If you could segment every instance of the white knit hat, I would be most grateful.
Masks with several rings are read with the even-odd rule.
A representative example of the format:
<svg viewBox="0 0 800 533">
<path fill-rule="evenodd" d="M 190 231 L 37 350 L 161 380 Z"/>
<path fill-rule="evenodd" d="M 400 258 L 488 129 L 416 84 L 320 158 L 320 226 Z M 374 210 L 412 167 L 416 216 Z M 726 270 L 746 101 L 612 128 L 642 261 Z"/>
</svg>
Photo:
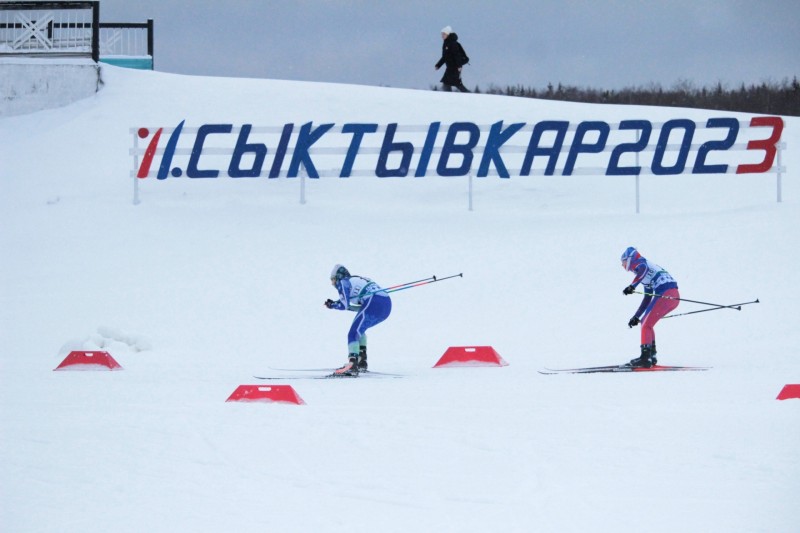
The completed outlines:
<svg viewBox="0 0 800 533">
<path fill-rule="evenodd" d="M 453 33 L 452 27 L 448 25 L 443 28 L 442 28 L 441 32 L 444 33 L 449 34 Z"/>
</svg>

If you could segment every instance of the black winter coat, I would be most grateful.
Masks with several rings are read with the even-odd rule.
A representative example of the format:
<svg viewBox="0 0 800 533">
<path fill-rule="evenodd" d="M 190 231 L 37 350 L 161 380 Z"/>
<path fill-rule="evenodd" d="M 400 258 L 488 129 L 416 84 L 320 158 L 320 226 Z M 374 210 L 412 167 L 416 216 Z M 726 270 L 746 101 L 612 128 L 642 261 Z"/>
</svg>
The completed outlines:
<svg viewBox="0 0 800 533">
<path fill-rule="evenodd" d="M 461 45 L 458 41 L 458 37 L 456 33 L 450 33 L 443 41 L 441 58 L 436 64 L 437 69 L 444 65 L 446 66 L 445 73 L 440 81 L 448 85 L 460 85 L 461 79 L 459 68 L 463 66 L 462 58 L 465 54 Z"/>
</svg>

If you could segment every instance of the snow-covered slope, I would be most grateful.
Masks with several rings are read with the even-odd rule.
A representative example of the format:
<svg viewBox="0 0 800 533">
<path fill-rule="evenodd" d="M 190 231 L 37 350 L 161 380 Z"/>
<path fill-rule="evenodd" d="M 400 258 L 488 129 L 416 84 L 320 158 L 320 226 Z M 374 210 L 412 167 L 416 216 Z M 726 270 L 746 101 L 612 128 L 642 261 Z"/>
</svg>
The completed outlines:
<svg viewBox="0 0 800 533">
<path fill-rule="evenodd" d="M 103 67 L 104 87 L 96 96 L 63 108 L 0 120 L 0 415 L 3 468 L 0 517 L 3 531 L 359 531 L 766 531 L 795 532 L 798 522 L 800 400 L 775 401 L 784 384 L 800 382 L 796 301 L 800 294 L 791 276 L 798 251 L 800 139 L 798 119 L 785 117 L 783 203 L 776 203 L 775 175 L 641 177 L 642 213 L 635 214 L 633 177 L 490 177 L 474 183 L 474 211 L 468 211 L 466 178 L 308 180 L 306 204 L 298 202 L 298 179 L 141 180 L 142 204 L 132 204 L 131 127 L 223 123 L 275 126 L 306 121 L 400 123 L 566 120 L 703 119 L 720 114 L 693 110 L 578 105 L 511 98 L 308 83 L 176 76 Z M 327 277 L 335 262 L 387 285 L 463 272 L 465 277 L 396 293 L 390 320 L 370 331 L 370 363 L 375 370 L 406 374 L 402 380 L 292 381 L 305 406 L 225 403 L 232 390 L 274 367 L 328 367 L 344 363 L 350 314 L 328 311 L 321 302 L 334 296 Z M 620 294 L 631 278 L 619 266 L 618 256 L 629 244 L 671 271 L 686 298 L 729 304 L 759 299 L 761 304 L 664 320 L 657 327 L 661 363 L 712 366 L 706 373 L 543 376 L 537 368 L 622 363 L 638 351 L 639 331 L 626 327 L 640 297 Z M 447 346 L 492 345 L 510 365 L 502 368 L 432 369 Z M 107 349 L 125 369 L 119 372 L 52 372 L 71 348 Z M 684 302 L 678 311 L 702 309 Z"/>
</svg>

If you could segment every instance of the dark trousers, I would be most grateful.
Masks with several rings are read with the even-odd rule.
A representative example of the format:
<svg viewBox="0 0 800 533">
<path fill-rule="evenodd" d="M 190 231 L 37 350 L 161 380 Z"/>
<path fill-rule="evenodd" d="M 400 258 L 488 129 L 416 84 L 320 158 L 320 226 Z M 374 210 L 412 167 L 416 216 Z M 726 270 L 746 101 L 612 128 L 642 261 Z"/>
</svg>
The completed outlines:
<svg viewBox="0 0 800 533">
<path fill-rule="evenodd" d="M 459 81 L 459 83 L 455 85 L 451 85 L 444 83 L 442 84 L 443 88 L 443 91 L 448 92 L 452 92 L 452 88 L 455 87 L 461 92 L 467 93 L 471 92 L 462 84 L 464 83 Z"/>
<path fill-rule="evenodd" d="M 455 87 L 462 92 L 470 92 L 463 84 L 461 77 L 461 72 L 458 68 L 452 67 L 448 67 L 445 71 L 444 75 L 440 81 L 441 81 L 444 91 L 448 92 L 452 92 L 452 88 Z"/>
</svg>

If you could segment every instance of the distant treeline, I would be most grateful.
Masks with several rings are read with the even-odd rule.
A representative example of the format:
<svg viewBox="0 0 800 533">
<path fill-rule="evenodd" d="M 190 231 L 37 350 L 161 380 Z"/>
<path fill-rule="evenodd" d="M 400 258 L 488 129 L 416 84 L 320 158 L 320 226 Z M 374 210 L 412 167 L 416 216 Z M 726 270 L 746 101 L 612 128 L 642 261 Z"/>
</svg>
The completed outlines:
<svg viewBox="0 0 800 533">
<path fill-rule="evenodd" d="M 483 92 L 477 86 L 474 92 L 491 94 L 587 103 L 639 105 L 696 108 L 742 112 L 771 115 L 800 116 L 800 84 L 796 76 L 790 81 L 786 79 L 779 83 L 763 83 L 730 89 L 720 83 L 710 88 L 706 87 L 696 88 L 691 82 L 681 81 L 668 90 L 656 84 L 645 87 L 625 88 L 621 90 L 604 90 L 571 86 L 549 84 L 544 90 L 520 86 L 497 87 L 493 85 Z"/>
</svg>

